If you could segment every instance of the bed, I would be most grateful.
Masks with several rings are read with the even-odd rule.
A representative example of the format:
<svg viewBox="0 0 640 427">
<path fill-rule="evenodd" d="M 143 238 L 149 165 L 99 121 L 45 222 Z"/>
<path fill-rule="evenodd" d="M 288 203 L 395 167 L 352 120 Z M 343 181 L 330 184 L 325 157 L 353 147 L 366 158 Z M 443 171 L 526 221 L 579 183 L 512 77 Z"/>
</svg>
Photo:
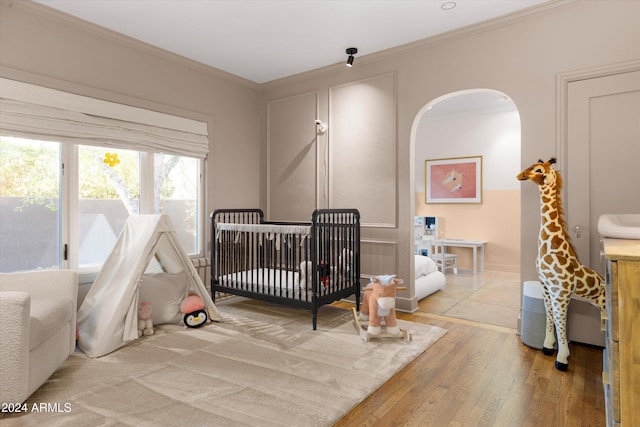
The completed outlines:
<svg viewBox="0 0 640 427">
<path fill-rule="evenodd" d="M 360 213 L 354 209 L 320 209 L 313 212 L 310 223 L 265 221 L 262 209 L 219 209 L 211 214 L 211 290 L 214 300 L 217 292 L 247 297 L 299 308 L 305 308 L 311 310 L 313 330 L 317 328 L 317 316 L 319 307 L 355 294 L 357 310 L 360 302 Z"/>
<path fill-rule="evenodd" d="M 437 266 L 431 258 L 425 256 L 415 255 L 415 289 L 416 297 L 420 300 L 443 288 L 445 284 L 446 280 L 445 276 L 442 272 L 438 271 Z"/>
</svg>

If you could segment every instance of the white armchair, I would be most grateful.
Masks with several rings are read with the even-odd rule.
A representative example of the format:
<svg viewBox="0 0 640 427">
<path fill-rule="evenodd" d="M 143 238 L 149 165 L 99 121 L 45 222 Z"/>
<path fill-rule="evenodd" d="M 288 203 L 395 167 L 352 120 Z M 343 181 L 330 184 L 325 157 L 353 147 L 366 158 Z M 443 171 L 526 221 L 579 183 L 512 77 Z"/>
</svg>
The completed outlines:
<svg viewBox="0 0 640 427">
<path fill-rule="evenodd" d="M 22 403 L 51 376 L 75 349 L 78 277 L 76 271 L 64 270 L 0 274 L 0 403 Z"/>
</svg>

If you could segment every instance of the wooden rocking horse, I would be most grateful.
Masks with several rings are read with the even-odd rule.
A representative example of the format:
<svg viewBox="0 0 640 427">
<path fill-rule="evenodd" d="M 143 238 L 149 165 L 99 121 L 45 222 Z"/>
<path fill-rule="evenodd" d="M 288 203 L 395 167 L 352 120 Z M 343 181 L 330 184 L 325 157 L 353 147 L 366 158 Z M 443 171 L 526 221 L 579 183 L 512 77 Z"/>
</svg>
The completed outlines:
<svg viewBox="0 0 640 427">
<path fill-rule="evenodd" d="M 404 280 L 395 278 L 395 274 L 386 276 L 373 276 L 369 285 L 362 290 L 364 294 L 362 308 L 359 315 L 353 307 L 354 325 L 364 340 L 368 341 L 372 338 L 402 338 L 408 341 L 411 340 L 411 336 L 406 330 L 400 329 L 396 318 L 395 307 L 395 296 L 397 290 L 406 290 L 397 286 L 402 284 Z M 366 326 L 361 323 L 367 322 Z"/>
</svg>

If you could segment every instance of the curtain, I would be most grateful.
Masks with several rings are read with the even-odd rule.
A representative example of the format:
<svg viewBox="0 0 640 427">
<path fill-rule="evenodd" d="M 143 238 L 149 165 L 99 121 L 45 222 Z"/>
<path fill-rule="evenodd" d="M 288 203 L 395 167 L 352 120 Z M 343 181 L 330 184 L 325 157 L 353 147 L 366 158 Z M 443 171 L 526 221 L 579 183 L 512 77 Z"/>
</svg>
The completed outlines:
<svg viewBox="0 0 640 427">
<path fill-rule="evenodd" d="M 70 93 L 7 79 L 0 78 L 0 131 L 1 135 L 34 139 L 118 148 L 201 158 L 205 158 L 209 150 L 207 123 L 182 117 Z"/>
</svg>

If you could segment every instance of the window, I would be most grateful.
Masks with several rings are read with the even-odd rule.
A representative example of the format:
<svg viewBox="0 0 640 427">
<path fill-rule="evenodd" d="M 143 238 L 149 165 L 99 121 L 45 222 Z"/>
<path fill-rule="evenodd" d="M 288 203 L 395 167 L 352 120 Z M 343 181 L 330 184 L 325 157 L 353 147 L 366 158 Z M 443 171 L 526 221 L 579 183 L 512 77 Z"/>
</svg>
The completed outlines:
<svg viewBox="0 0 640 427">
<path fill-rule="evenodd" d="M 78 153 L 78 248 L 79 268 L 84 269 L 99 267 L 108 256 L 129 215 L 140 213 L 140 153 L 128 150 L 116 150 L 91 146 L 78 146 Z"/>
<path fill-rule="evenodd" d="M 186 117 L 200 114 L 186 113 L 184 117 L 88 97 L 0 77 L 0 272 L 39 269 L 71 268 L 96 272 L 106 259 L 129 214 L 168 214 L 187 253 L 203 256 L 204 230 L 202 169 L 209 150 L 207 122 Z"/>
<path fill-rule="evenodd" d="M 200 187 L 199 183 L 200 163 L 197 159 L 163 154 L 154 154 L 154 212 L 168 215 L 175 227 L 180 242 L 188 253 L 198 252 L 198 242 L 200 218 L 199 212 L 200 208 L 199 199 Z"/>
<path fill-rule="evenodd" d="M 56 269 L 61 267 L 61 187 L 60 164 L 60 144 L 54 142 L 23 140 L 15 138 L 0 137 L 0 272 L 41 269 Z"/>
<path fill-rule="evenodd" d="M 201 205 L 201 159 L 182 156 L 109 148 L 6 137 L 0 137 L 0 272 L 40 269 L 72 268 L 87 272 L 98 271 L 110 252 L 129 215 L 141 213 L 160 213 L 169 215 L 186 252 L 192 255 L 200 255 L 202 247 Z"/>
</svg>

